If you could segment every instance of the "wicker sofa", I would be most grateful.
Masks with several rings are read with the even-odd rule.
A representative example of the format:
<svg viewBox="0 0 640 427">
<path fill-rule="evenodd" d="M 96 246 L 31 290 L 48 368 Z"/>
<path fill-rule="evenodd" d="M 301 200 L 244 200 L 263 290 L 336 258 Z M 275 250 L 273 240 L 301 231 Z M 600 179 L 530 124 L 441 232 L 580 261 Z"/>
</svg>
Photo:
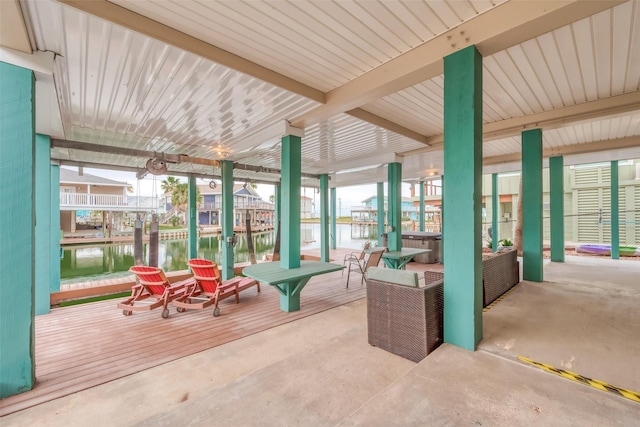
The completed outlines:
<svg viewBox="0 0 640 427">
<path fill-rule="evenodd" d="M 482 265 L 483 295 L 483 307 L 486 307 L 520 281 L 519 264 L 517 260 L 517 252 L 512 249 L 504 249 L 492 254 L 483 254 Z M 425 275 L 427 283 L 431 282 L 435 282 L 443 279 L 443 273 L 427 271 Z"/>
<path fill-rule="evenodd" d="M 416 362 L 422 360 L 443 342 L 443 281 L 441 280 L 418 287 L 418 278 L 415 272 L 377 268 L 369 268 L 367 280 L 367 319 L 369 344 Z"/>
</svg>

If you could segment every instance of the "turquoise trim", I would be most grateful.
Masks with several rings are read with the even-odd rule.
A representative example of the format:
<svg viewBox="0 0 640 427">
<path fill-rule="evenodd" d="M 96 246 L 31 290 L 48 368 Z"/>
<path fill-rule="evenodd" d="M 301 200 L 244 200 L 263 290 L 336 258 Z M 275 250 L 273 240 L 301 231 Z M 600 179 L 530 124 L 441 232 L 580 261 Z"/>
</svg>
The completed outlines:
<svg viewBox="0 0 640 427">
<path fill-rule="evenodd" d="M 325 262 L 329 262 L 329 223 L 328 200 L 328 193 L 329 177 L 326 173 L 320 176 L 320 210 L 321 238 L 321 261 Z"/>
<path fill-rule="evenodd" d="M 377 182 L 377 197 L 376 201 L 377 205 L 377 218 L 378 246 L 383 246 L 383 242 L 382 235 L 385 231 L 385 220 L 384 197 L 384 182 Z"/>
<path fill-rule="evenodd" d="M 543 158 L 542 143 L 542 132 L 539 128 L 522 132 L 522 216 L 523 240 L 522 244 L 523 256 L 523 279 L 536 282 L 543 282 L 543 222 L 542 213 L 543 209 L 542 174 L 542 162 Z"/>
<path fill-rule="evenodd" d="M 2 162 L 0 169 L 0 198 L 2 205 L 0 214 L 0 399 L 30 390 L 33 386 L 35 378 L 34 331 L 34 297 L 35 287 L 34 224 L 35 218 L 34 201 L 35 83 L 32 71 L 0 62 L 0 158 Z"/>
<path fill-rule="evenodd" d="M 565 244 L 564 235 L 564 181 L 563 160 L 563 156 L 549 157 L 550 197 L 550 258 L 552 262 L 565 262 L 565 252 L 564 248 Z"/>
<path fill-rule="evenodd" d="M 301 138 L 293 135 L 287 135 L 282 138 L 281 156 L 282 166 L 281 170 L 282 204 L 287 207 L 282 213 L 281 256 L 280 264 L 282 268 L 292 269 L 300 267 L 300 250 L 301 240 L 300 236 L 301 180 Z"/>
<path fill-rule="evenodd" d="M 482 338 L 482 270 L 481 259 L 482 237 L 482 187 L 482 57 L 473 45 L 444 58 L 444 166 L 448 179 L 443 182 L 443 202 L 446 207 L 443 216 L 444 236 L 446 240 L 444 248 L 445 305 L 444 318 L 444 337 L 446 342 L 473 351 Z"/>
<path fill-rule="evenodd" d="M 619 259 L 620 255 L 620 243 L 619 208 L 619 175 L 618 160 L 614 161 L 611 161 L 610 204 L 611 202 L 611 259 Z"/>
<path fill-rule="evenodd" d="M 221 162 L 222 188 L 222 219 L 221 223 L 222 229 L 222 240 L 221 245 L 222 251 L 222 267 L 221 271 L 223 280 L 227 280 L 234 277 L 234 248 L 230 240 L 232 240 L 234 235 L 234 217 L 233 186 L 234 182 L 233 177 L 233 162 L 226 160 Z"/>
<path fill-rule="evenodd" d="M 50 144 L 50 136 L 36 134 L 35 141 L 35 166 L 34 170 L 35 180 L 34 192 L 35 196 L 35 258 L 34 262 L 35 276 L 35 314 L 40 315 L 50 313 L 51 245 L 51 199 Z"/>
</svg>

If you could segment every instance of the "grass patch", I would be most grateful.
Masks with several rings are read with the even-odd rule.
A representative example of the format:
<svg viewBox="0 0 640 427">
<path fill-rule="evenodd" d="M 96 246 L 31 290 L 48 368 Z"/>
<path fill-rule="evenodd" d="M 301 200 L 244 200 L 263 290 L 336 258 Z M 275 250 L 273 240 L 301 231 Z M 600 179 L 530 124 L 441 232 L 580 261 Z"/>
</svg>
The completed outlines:
<svg viewBox="0 0 640 427">
<path fill-rule="evenodd" d="M 64 307 L 94 302 L 118 298 L 127 297 L 131 295 L 131 292 L 121 292 L 123 293 L 105 295 L 87 298 L 69 301 L 61 302 L 59 307 Z"/>
</svg>

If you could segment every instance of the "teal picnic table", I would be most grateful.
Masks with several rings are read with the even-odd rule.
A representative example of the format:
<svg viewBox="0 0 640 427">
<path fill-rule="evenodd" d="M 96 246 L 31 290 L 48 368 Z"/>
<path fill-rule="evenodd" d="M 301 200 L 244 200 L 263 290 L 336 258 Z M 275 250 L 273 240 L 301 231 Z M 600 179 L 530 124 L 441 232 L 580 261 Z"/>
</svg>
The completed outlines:
<svg viewBox="0 0 640 427">
<path fill-rule="evenodd" d="M 272 286 L 276 288 L 280 294 L 280 307 L 282 311 L 289 312 L 300 310 L 300 293 L 311 277 L 323 274 L 342 270 L 345 266 L 325 262 L 311 261 L 301 261 L 300 268 L 293 268 L 289 269 L 281 267 L 279 261 L 272 262 L 260 263 L 245 267 L 243 270 L 243 274 L 254 279 Z"/>
<path fill-rule="evenodd" d="M 382 258 L 385 264 L 388 268 L 397 269 L 402 269 L 414 256 L 426 253 L 431 251 L 431 249 L 407 248 L 402 248 L 398 251 L 391 251 L 383 253 Z"/>
</svg>

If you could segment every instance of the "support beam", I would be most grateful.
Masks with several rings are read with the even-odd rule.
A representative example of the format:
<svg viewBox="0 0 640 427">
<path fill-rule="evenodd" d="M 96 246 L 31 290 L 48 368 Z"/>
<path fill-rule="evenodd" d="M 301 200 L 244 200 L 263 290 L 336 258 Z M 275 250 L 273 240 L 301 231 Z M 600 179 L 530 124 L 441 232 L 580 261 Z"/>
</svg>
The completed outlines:
<svg viewBox="0 0 640 427">
<path fill-rule="evenodd" d="M 332 187 L 330 190 L 330 218 L 331 222 L 330 227 L 330 249 L 337 249 L 336 235 L 337 231 L 337 219 L 336 214 L 337 216 L 336 193 L 336 188 Z"/>
<path fill-rule="evenodd" d="M 538 282 L 543 282 L 543 221 L 542 214 L 543 210 L 542 165 L 542 132 L 539 128 L 522 132 L 522 151 L 523 155 L 522 166 L 522 215 L 523 243 L 522 247 L 523 253 L 523 279 Z"/>
<path fill-rule="evenodd" d="M 3 46 L 9 48 L 28 54 L 32 54 L 32 48 L 27 28 L 24 19 L 23 13 L 20 4 L 19 0 L 5 0 L 0 3 L 0 38 Z"/>
<path fill-rule="evenodd" d="M 565 262 L 565 252 L 564 247 L 565 243 L 564 236 L 564 177 L 563 156 L 556 156 L 549 159 L 550 199 L 550 258 L 552 262 Z"/>
<path fill-rule="evenodd" d="M 447 206 L 443 214 L 444 238 L 444 275 L 445 279 L 444 298 L 444 341 L 473 351 L 482 338 L 482 273 L 481 254 L 482 242 L 481 227 L 482 213 L 481 209 L 482 145 L 481 131 L 482 127 L 482 57 L 476 48 L 471 46 L 444 58 L 445 75 L 444 84 L 444 132 L 446 140 L 444 147 L 444 168 L 447 172 L 447 180 L 443 182 L 443 204 Z"/>
<path fill-rule="evenodd" d="M 496 140 L 515 136 L 528 129 L 539 128 L 545 130 L 556 129 L 600 118 L 612 117 L 636 111 L 640 108 L 640 90 L 624 94 L 559 108 L 542 112 L 485 124 L 483 128 L 483 139 L 485 143 Z M 609 149 L 607 144 L 615 144 L 612 148 L 624 148 L 637 146 L 639 137 L 628 137 L 592 143 L 572 145 L 545 149 L 544 157 L 590 152 L 605 151 Z M 444 135 L 435 135 L 428 138 L 426 142 L 428 147 L 397 153 L 401 156 L 411 156 L 428 152 L 442 150 Z M 484 165 L 520 161 L 520 153 L 515 153 L 485 158 Z"/>
<path fill-rule="evenodd" d="M 320 213 L 321 235 L 320 237 L 321 241 L 321 262 L 329 262 L 329 222 L 328 199 L 328 192 L 329 178 L 326 174 L 320 176 Z"/>
<path fill-rule="evenodd" d="M 197 242 L 198 238 L 197 231 L 197 190 L 195 175 L 189 174 L 188 179 L 188 255 L 189 259 L 197 258 Z"/>
<path fill-rule="evenodd" d="M 301 138 L 297 136 L 289 135 L 282 138 L 281 156 L 282 166 L 282 204 L 288 208 L 283 210 L 282 215 L 282 238 L 281 243 L 282 247 L 280 264 L 282 268 L 291 269 L 300 268 L 300 212 L 301 196 L 300 192 L 301 186 Z"/>
<path fill-rule="evenodd" d="M 62 234 L 60 220 L 60 167 L 56 164 L 51 164 L 50 169 L 50 183 L 51 187 L 50 192 L 51 199 L 50 206 L 50 213 L 51 217 L 50 221 L 51 227 L 50 231 L 51 255 L 50 293 L 60 292 L 60 287 L 61 273 L 60 269 L 61 247 L 60 243 L 62 238 Z"/>
<path fill-rule="evenodd" d="M 35 141 L 35 166 L 34 170 L 35 180 L 34 190 L 35 196 L 35 257 L 34 261 L 35 277 L 35 314 L 40 315 L 50 313 L 50 303 L 51 251 L 51 205 L 50 138 L 46 135 L 36 134 Z"/>
<path fill-rule="evenodd" d="M 30 390 L 35 382 L 34 317 L 34 203 L 34 185 L 33 172 L 34 168 L 35 110 L 35 81 L 32 71 L 0 62 L 0 149 L 0 159 L 2 163 L 0 170 L 0 198 L 2 205 L 0 215 L 0 293 L 0 399 Z"/>
<path fill-rule="evenodd" d="M 382 234 L 385 232 L 385 227 L 384 188 L 384 182 L 377 182 L 377 196 L 376 200 L 377 206 L 377 220 L 378 246 L 383 246 Z"/>
<path fill-rule="evenodd" d="M 425 201 L 424 197 L 425 189 L 424 185 L 424 181 L 419 181 L 418 189 L 419 191 L 419 201 L 420 205 L 419 210 L 419 220 L 420 222 L 419 231 L 424 232 L 425 226 L 425 206 L 424 201 Z"/>
<path fill-rule="evenodd" d="M 233 248 L 234 226 L 233 179 L 233 162 L 229 161 L 222 161 L 221 169 L 222 177 L 221 185 L 222 187 L 222 206 L 221 231 L 222 241 L 221 245 L 222 251 L 222 267 L 221 271 L 223 280 L 227 280 L 234 277 L 234 246 Z"/>
<path fill-rule="evenodd" d="M 387 239 L 389 251 L 397 251 L 401 250 L 402 244 L 401 200 L 402 186 L 402 163 L 390 163 L 388 166 L 388 222 Z"/>
<path fill-rule="evenodd" d="M 611 259 L 619 259 L 620 255 L 619 250 L 620 243 L 619 210 L 619 174 L 618 161 L 611 161 L 610 184 L 610 192 L 611 214 Z"/>
<path fill-rule="evenodd" d="M 499 205 L 498 182 L 498 174 L 494 173 L 492 176 L 492 234 L 491 238 L 492 242 L 492 252 L 497 252 L 499 239 L 499 228 L 498 215 Z"/>
</svg>

